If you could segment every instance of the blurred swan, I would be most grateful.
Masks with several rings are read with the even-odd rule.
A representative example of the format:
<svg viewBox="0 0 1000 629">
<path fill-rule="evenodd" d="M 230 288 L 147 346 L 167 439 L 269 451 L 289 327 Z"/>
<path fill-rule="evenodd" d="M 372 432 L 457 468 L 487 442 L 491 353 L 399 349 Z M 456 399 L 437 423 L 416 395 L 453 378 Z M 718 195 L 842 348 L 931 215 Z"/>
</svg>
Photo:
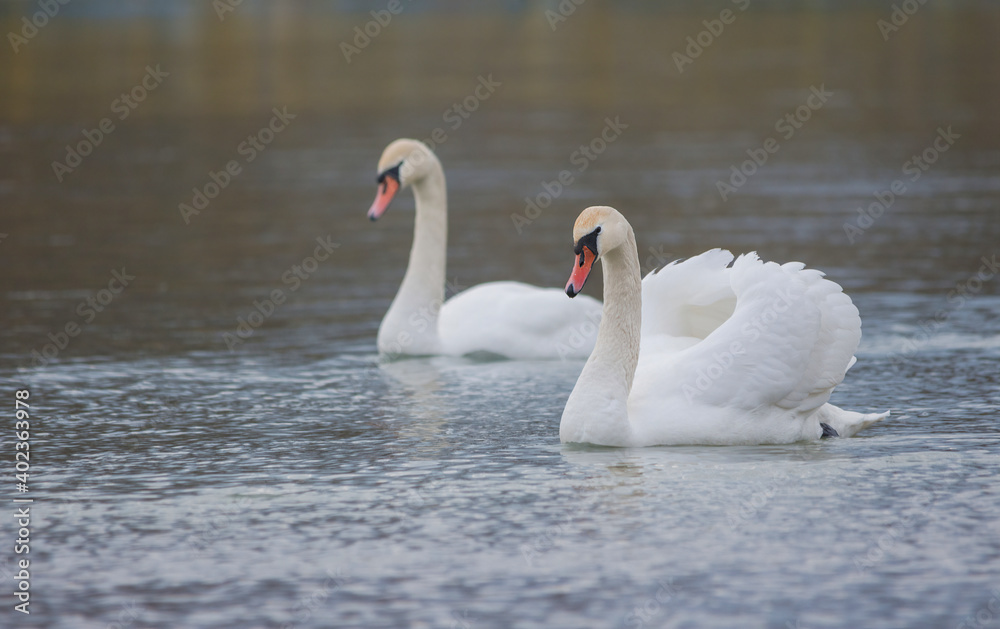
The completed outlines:
<svg viewBox="0 0 1000 629">
<path fill-rule="evenodd" d="M 615 446 L 643 446 L 677 444 L 778 444 L 836 436 L 848 437 L 888 415 L 848 412 L 826 402 L 851 365 L 861 336 L 859 312 L 840 286 L 800 263 L 764 263 L 754 254 L 742 255 L 734 261 L 731 253 L 716 249 L 665 267 L 641 280 L 634 232 L 625 218 L 613 208 L 600 206 L 587 208 L 576 221 L 573 233 L 577 258 L 565 291 L 572 298 L 581 291 L 597 259 L 602 261 L 604 277 L 604 311 L 597 342 L 565 406 L 560 425 L 560 441 Z"/>
<path fill-rule="evenodd" d="M 581 304 L 569 303 L 558 289 L 542 288 L 511 281 L 486 283 L 473 287 L 444 302 L 447 232 L 447 209 L 445 177 L 439 160 L 427 146 L 416 140 L 398 139 L 387 146 L 378 163 L 378 192 L 367 216 L 373 221 L 381 217 L 398 191 L 409 186 L 413 187 L 416 203 L 414 237 L 407 269 L 400 287 L 379 328 L 376 347 L 383 356 L 446 354 L 457 356 L 482 353 L 518 359 L 586 358 L 594 347 L 601 310 L 600 302 L 589 297 Z"/>
</svg>

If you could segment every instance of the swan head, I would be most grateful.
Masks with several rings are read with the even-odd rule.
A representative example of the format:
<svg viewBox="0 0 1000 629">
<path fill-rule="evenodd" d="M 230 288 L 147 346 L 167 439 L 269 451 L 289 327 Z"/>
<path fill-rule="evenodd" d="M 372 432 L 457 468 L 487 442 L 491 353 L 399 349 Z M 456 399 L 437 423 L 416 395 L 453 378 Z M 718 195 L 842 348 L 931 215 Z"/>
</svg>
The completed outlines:
<svg viewBox="0 0 1000 629">
<path fill-rule="evenodd" d="M 609 252 L 624 244 L 628 238 L 628 223 L 618 211 L 608 206 L 593 206 L 584 210 L 577 219 L 573 227 L 574 250 L 576 257 L 571 275 L 565 289 L 568 296 L 572 298 L 581 292 L 591 272 L 596 261 Z"/>
<path fill-rule="evenodd" d="M 435 170 L 435 164 L 439 170 L 441 165 L 432 151 L 421 141 L 410 139 L 396 139 L 385 148 L 378 163 L 376 179 L 378 186 L 376 197 L 367 215 L 373 222 L 383 215 L 398 191 L 422 180 Z"/>
</svg>

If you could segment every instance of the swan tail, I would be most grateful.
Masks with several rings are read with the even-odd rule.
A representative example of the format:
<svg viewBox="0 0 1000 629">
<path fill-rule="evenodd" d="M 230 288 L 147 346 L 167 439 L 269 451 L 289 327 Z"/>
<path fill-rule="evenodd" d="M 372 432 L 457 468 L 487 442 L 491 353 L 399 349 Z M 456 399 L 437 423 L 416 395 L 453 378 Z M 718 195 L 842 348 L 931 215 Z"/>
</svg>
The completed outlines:
<svg viewBox="0 0 1000 629">
<path fill-rule="evenodd" d="M 841 437 L 851 437 L 890 415 L 890 411 L 879 413 L 862 413 L 844 410 L 831 404 L 827 403 L 818 410 L 815 416 L 819 423 L 830 427 Z"/>
</svg>

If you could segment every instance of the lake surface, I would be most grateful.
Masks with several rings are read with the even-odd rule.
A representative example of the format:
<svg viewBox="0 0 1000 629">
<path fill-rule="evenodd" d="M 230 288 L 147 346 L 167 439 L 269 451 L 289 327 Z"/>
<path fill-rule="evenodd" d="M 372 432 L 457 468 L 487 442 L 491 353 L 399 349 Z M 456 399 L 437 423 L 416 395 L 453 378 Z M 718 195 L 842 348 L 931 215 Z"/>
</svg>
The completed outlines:
<svg viewBox="0 0 1000 629">
<path fill-rule="evenodd" d="M 1000 283 L 988 266 L 1000 252 L 1000 9 L 988 2 L 926 3 L 885 41 L 877 21 L 891 19 L 891 5 L 685 4 L 669 9 L 589 1 L 550 28 L 551 3 L 507 2 L 470 9 L 444 2 L 407 5 L 347 62 L 343 48 L 371 18 L 362 3 L 244 3 L 219 19 L 209 4 L 184 2 L 122 10 L 110 2 L 69 4 L 0 68 L 0 355 L 0 372 L 12 417 L 16 387 L 31 388 L 31 491 L 18 495 L 10 472 L 4 495 L 31 498 L 31 615 L 13 612 L 14 505 L 0 519 L 1 626 L 177 628 L 268 627 L 1000 627 Z M 613 204 L 635 225 L 644 270 L 718 246 L 822 269 L 854 298 L 865 324 L 858 360 L 831 402 L 858 411 L 892 410 L 891 418 L 853 439 L 764 447 L 583 448 L 559 444 L 558 418 L 583 363 L 420 358 L 380 364 L 374 334 L 402 278 L 412 235 L 412 195 L 404 192 L 377 225 L 366 220 L 379 153 L 395 137 L 432 138 L 450 184 L 449 278 L 454 288 L 505 278 L 561 288 L 572 265 L 571 223 L 588 204 Z M 734 20 L 680 71 L 674 58 L 728 7 Z M 106 117 L 114 128 L 69 172 L 53 167 L 99 126 Z M 236 332 L 276 290 L 285 297 L 247 339 Z M 318 238 L 333 251 L 298 283 L 282 278 L 316 252 Z M 1 32 L 18 31 L 32 3 L 4 3 Z M 623 129 L 593 160 L 576 153 L 601 135 L 609 120 Z M 185 222 L 180 207 L 224 180 L 225 186 Z M 896 183 L 904 187 L 873 219 L 858 216 Z M 13 467 L 13 417 L 1 433 L 4 464 Z M 147 94 L 135 108 L 116 100 L 146 79 Z M 574 181 L 544 203 L 563 169 Z M 480 81 L 501 83 L 483 98 Z M 753 171 L 740 185 L 731 168 Z"/>
</svg>

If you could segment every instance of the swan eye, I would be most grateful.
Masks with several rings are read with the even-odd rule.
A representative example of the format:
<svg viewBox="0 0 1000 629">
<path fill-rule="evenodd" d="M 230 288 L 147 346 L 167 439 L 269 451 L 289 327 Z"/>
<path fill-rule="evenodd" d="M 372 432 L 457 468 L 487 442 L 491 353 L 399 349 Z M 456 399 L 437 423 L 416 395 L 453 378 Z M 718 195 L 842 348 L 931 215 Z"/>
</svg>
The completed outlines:
<svg viewBox="0 0 1000 629">
<path fill-rule="evenodd" d="M 597 238 L 601 231 L 601 227 L 597 227 L 591 232 L 585 236 L 581 237 L 574 246 L 574 253 L 581 256 L 581 266 L 583 266 L 583 259 L 582 255 L 585 248 L 590 249 L 596 259 L 598 255 Z"/>
<path fill-rule="evenodd" d="M 385 170 L 377 176 L 377 184 L 384 184 L 387 178 L 391 178 L 400 183 L 400 169 L 403 163 L 402 161 L 394 167 Z"/>
</svg>

